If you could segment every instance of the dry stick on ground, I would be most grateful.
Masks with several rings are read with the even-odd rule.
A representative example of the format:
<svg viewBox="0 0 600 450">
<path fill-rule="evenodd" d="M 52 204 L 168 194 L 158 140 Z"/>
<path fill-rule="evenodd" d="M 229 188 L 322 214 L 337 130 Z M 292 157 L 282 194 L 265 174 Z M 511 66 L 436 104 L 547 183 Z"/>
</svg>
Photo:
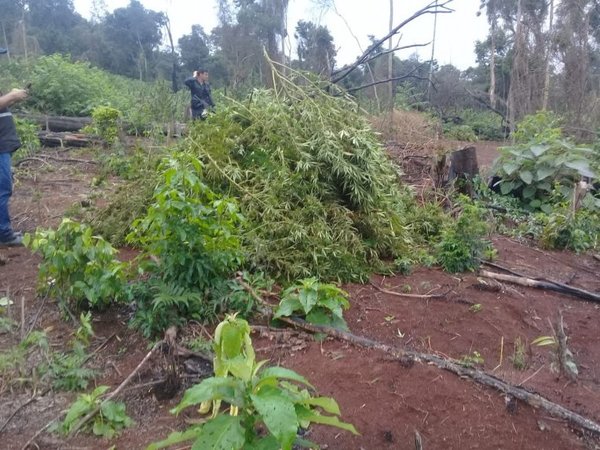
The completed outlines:
<svg viewBox="0 0 600 450">
<path fill-rule="evenodd" d="M 479 383 L 496 389 L 526 403 L 535 408 L 540 408 L 557 417 L 567 420 L 585 430 L 600 436 L 600 424 L 595 422 L 545 398 L 540 395 L 512 385 L 502 380 L 477 369 L 466 367 L 448 359 L 430 354 L 418 352 L 388 345 L 330 327 L 311 324 L 303 320 L 282 317 L 277 319 L 292 326 L 314 333 L 325 334 L 361 347 L 380 350 L 402 361 L 425 362 L 433 364 L 439 368 L 453 373 L 461 377 L 467 377 Z M 248 284 L 239 279 L 237 280 L 263 307 L 272 308 L 269 304 L 257 295 Z"/>
<path fill-rule="evenodd" d="M 483 270 L 479 274 L 482 276 L 498 280 L 512 282 L 512 283 L 524 286 L 550 290 L 575 297 L 600 303 L 600 295 L 587 291 L 560 283 L 543 280 L 539 280 L 520 276 L 500 274 Z"/>
<path fill-rule="evenodd" d="M 165 341 L 164 339 L 157 342 L 137 366 L 119 386 L 91 411 L 78 422 L 70 432 L 68 437 L 71 438 L 90 420 L 98 413 L 103 405 L 114 398 L 127 386 L 142 367 L 162 345 Z"/>
<path fill-rule="evenodd" d="M 22 450 L 27 450 L 29 447 L 35 440 L 38 436 L 55 422 L 60 419 L 62 418 L 62 416 L 66 414 L 68 410 L 64 410 L 59 413 L 59 415 L 54 418 L 49 422 L 41 428 L 25 443 L 21 449 Z M 40 449 L 40 447 L 36 445 L 36 448 Z"/>
<path fill-rule="evenodd" d="M 558 347 L 558 358 L 560 363 L 561 369 L 570 381 L 575 382 L 577 381 L 577 377 L 576 366 L 574 366 L 573 357 L 572 353 L 567 346 L 567 337 L 564 328 L 564 321 L 562 311 L 559 311 L 559 319 L 556 328 L 556 335 Z"/>
<path fill-rule="evenodd" d="M 499 264 L 486 261 L 482 261 L 483 264 L 492 267 L 505 271 L 519 277 L 530 278 L 539 281 L 550 283 L 566 290 L 567 291 L 575 293 L 580 293 L 583 297 L 590 300 L 600 301 L 600 295 L 566 284 L 551 279 L 540 277 L 536 277 L 532 278 L 524 274 L 513 270 Z"/>
<path fill-rule="evenodd" d="M 56 161 L 61 162 L 68 162 L 90 164 L 99 164 L 95 161 L 91 160 L 86 160 L 71 158 L 62 158 L 56 157 L 49 155 L 41 154 L 36 157 L 32 157 L 24 158 L 15 163 L 15 166 L 18 166 L 26 162 L 31 161 L 37 161 L 46 162 L 47 159 Z"/>
<path fill-rule="evenodd" d="M 39 395 L 39 396 L 34 393 L 31 398 L 30 398 L 26 401 L 17 407 L 9 417 L 0 428 L 0 433 L 3 433 L 2 432 L 10 422 L 17 414 L 18 412 L 34 401 L 36 401 L 40 398 L 46 395 L 50 390 L 51 389 L 46 389 L 46 390 Z"/>
<path fill-rule="evenodd" d="M 370 283 L 374 288 L 383 293 L 395 296 L 402 297 L 424 299 L 441 299 L 445 298 L 448 293 L 452 291 L 452 288 L 443 293 L 437 294 L 416 294 L 402 293 L 384 289 L 376 285 L 372 281 Z M 466 300 L 459 299 L 455 302 L 473 305 L 473 303 Z"/>
</svg>

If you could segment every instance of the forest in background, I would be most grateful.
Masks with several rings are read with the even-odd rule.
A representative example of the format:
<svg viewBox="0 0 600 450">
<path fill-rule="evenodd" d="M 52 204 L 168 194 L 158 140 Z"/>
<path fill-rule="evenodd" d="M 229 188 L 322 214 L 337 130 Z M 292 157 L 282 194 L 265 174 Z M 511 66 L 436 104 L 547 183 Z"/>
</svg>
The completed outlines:
<svg viewBox="0 0 600 450">
<path fill-rule="evenodd" d="M 398 36 L 382 41 L 374 35 L 368 59 L 339 82 L 374 112 L 394 106 L 430 112 L 453 126 L 458 125 L 457 137 L 501 138 L 527 115 L 542 110 L 552 110 L 564 118 L 565 131 L 587 141 L 595 139 L 600 118 L 600 1 L 593 0 L 482 0 L 479 11 L 487 17 L 489 32 L 485 39 L 475 43 L 476 65 L 465 70 L 449 65 L 439 65 L 434 58 L 425 60 L 412 52 L 420 43 L 394 44 Z M 303 20 L 288 27 L 287 0 L 219 0 L 218 5 L 219 25 L 210 31 L 196 25 L 176 42 L 172 38 L 169 18 L 165 13 L 147 9 L 139 0 L 131 0 L 128 6 L 107 13 L 102 1 L 94 1 L 92 18 L 88 21 L 75 11 L 72 0 L 0 0 L 2 44 L 10 48 L 9 61 L 30 62 L 43 55 L 61 54 L 115 74 L 146 82 L 166 80 L 174 91 L 182 89 L 182 80 L 196 68 L 205 67 L 210 71 L 214 88 L 223 88 L 228 95 L 244 94 L 254 87 L 269 86 L 271 78 L 263 49 L 273 61 L 314 73 L 322 78 L 337 81 L 341 70 L 336 61 L 336 49 L 344 43 L 336 42 L 327 27 Z M 451 1 L 431 2 L 440 13 L 461 6 Z M 395 17 L 406 17 L 415 11 L 396 7 Z M 286 41 L 293 34 L 296 48 L 286 50 Z M 381 23 L 383 37 L 388 32 L 387 24 Z M 488 113 L 478 117 L 472 111 Z"/>
</svg>

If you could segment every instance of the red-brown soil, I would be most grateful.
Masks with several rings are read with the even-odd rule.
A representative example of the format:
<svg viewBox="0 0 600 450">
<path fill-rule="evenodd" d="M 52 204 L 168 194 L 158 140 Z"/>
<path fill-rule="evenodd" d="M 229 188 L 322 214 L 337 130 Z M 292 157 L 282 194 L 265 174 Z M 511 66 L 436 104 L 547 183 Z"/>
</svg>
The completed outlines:
<svg viewBox="0 0 600 450">
<path fill-rule="evenodd" d="M 596 422 L 600 422 L 600 305 L 552 292 L 504 284 L 495 292 L 480 289 L 476 273 L 450 275 L 438 269 L 420 268 L 405 276 L 373 276 L 371 282 L 388 290 L 416 294 L 448 292 L 442 299 L 407 298 L 383 293 L 371 285 L 343 285 L 350 294 L 352 306 L 345 316 L 351 332 L 380 342 L 457 359 L 479 352 L 484 361 L 480 368 L 504 380 L 536 392 Z M 354 423 L 360 435 L 314 426 L 307 437 L 331 450 L 415 449 L 415 431 L 421 435 L 424 449 L 556 449 L 599 448 L 599 441 L 562 421 L 520 402 L 509 408 L 502 393 L 427 364 L 417 363 L 408 366 L 377 350 L 366 350 L 332 339 L 319 342 L 304 334 L 278 339 L 277 331 L 252 334 L 259 357 L 295 370 L 307 377 L 322 395 L 335 397 L 341 405 L 343 420 Z M 50 162 L 51 166 L 19 171 L 12 210 L 16 223 L 29 232 L 37 226 L 55 226 L 66 209 L 83 200 L 98 201 L 91 181 L 95 174 L 94 166 Z M 161 377 L 162 357 L 155 358 L 147 364 L 122 397 L 136 425 L 111 442 L 82 434 L 68 441 L 44 431 L 35 441 L 40 449 L 139 449 L 186 425 L 186 414 L 176 418 L 167 412 L 180 400 L 182 391 L 169 400 L 158 400 L 149 387 L 138 386 Z M 38 258 L 25 248 L 0 250 L 0 257 L 7 261 L 0 268 L 0 296 L 8 295 L 16 302 L 7 314 L 21 323 L 20 302 L 24 301 L 24 321 L 27 330 L 40 310 L 36 329 L 46 329 L 55 348 L 66 345 L 74 326 L 60 318 L 56 304 L 49 300 L 44 303 L 35 294 Z M 494 237 L 498 263 L 532 276 L 542 276 L 600 293 L 600 262 L 591 256 L 537 250 L 504 237 Z M 117 387 L 147 354 L 150 344 L 127 326 L 129 311 L 125 308 L 93 316 L 96 335 L 90 349 L 100 348 L 89 364 L 103 371 L 97 383 Z M 19 410 L 0 435 L 1 448 L 18 449 L 71 403 L 76 395 L 50 392 Z M 576 384 L 550 370 L 553 358 L 550 348 L 529 345 L 536 337 L 553 334 L 549 322 L 555 323 L 562 310 L 570 346 L 581 373 Z M 15 386 L 0 393 L 0 426 L 33 394 L 31 389 Z M 526 367 L 520 371 L 512 362 L 516 338 L 526 343 Z M 4 350 L 19 341 L 19 330 L 11 334 L 0 335 L 0 349 Z M 491 159 L 495 150 L 485 148 L 485 157 Z"/>
</svg>

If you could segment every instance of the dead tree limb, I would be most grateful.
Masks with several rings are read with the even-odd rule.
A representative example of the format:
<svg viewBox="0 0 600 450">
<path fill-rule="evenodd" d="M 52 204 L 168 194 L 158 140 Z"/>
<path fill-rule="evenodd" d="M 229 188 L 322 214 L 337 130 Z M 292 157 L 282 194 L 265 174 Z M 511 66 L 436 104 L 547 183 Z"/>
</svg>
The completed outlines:
<svg viewBox="0 0 600 450">
<path fill-rule="evenodd" d="M 587 291 L 560 283 L 541 279 L 533 279 L 528 277 L 502 274 L 482 270 L 480 273 L 482 276 L 502 281 L 506 281 L 523 286 L 550 290 L 575 297 L 600 303 L 600 295 Z"/>
<path fill-rule="evenodd" d="M 39 395 L 39 396 L 35 394 L 26 401 L 17 407 L 0 428 L 0 434 L 1 434 L 14 417 L 24 408 L 31 403 L 38 400 L 42 397 L 46 395 L 50 390 L 51 389 L 46 389 L 46 390 Z"/>
<path fill-rule="evenodd" d="M 382 51 L 370 57 L 362 63 L 365 64 L 385 55 L 406 49 L 419 47 L 423 47 L 427 46 L 431 44 L 431 42 L 426 42 L 428 43 L 414 44 L 403 46 L 398 46 L 392 49 Z M 342 69 L 344 68 L 333 71 L 334 74 L 344 70 Z"/>
<path fill-rule="evenodd" d="M 568 421 L 584 430 L 600 435 L 600 425 L 594 421 L 553 402 L 538 394 L 510 384 L 494 376 L 473 368 L 466 367 L 452 360 L 429 354 L 392 346 L 331 327 L 311 324 L 299 318 L 289 318 L 283 317 L 279 320 L 292 326 L 312 333 L 325 334 L 329 336 L 352 344 L 357 346 L 379 350 L 393 357 L 405 362 L 423 362 L 430 363 L 441 369 L 451 372 L 462 378 L 466 377 L 486 386 L 491 387 L 526 403 L 535 408 L 540 408 L 552 415 Z M 267 302 L 258 296 L 251 286 L 244 282 L 238 277 L 237 281 L 265 308 L 272 308 Z"/>
<path fill-rule="evenodd" d="M 423 362 L 430 363 L 441 369 L 451 372 L 461 377 L 467 377 L 479 383 L 500 391 L 526 403 L 535 408 L 540 408 L 552 415 L 568 421 L 584 430 L 600 435 L 600 424 L 547 399 L 539 394 L 510 384 L 498 378 L 483 371 L 464 366 L 454 361 L 435 355 L 413 351 L 391 346 L 363 337 L 329 327 L 310 324 L 300 319 L 286 319 L 285 322 L 295 327 L 315 333 L 325 334 L 361 347 L 377 349 L 398 359 L 406 361 Z"/>
<path fill-rule="evenodd" d="M 420 17 L 427 14 L 441 14 L 454 12 L 447 5 L 454 0 L 446 0 L 440 3 L 438 0 L 436 0 L 416 12 L 411 16 L 403 21 L 391 30 L 388 34 L 374 42 L 365 52 L 357 58 L 355 62 L 338 70 L 332 74 L 330 81 L 334 84 L 339 82 L 345 78 L 357 68 L 365 63 L 372 55 L 376 51 L 378 47 L 390 38 L 397 34 L 403 27 Z"/>
<path fill-rule="evenodd" d="M 413 75 L 411 73 L 401 76 L 376 81 L 356 87 L 348 89 L 347 92 L 354 92 L 360 90 L 377 85 L 389 82 L 402 80 L 412 78 L 430 82 L 429 78 Z M 416 68 L 413 72 L 417 70 Z M 434 88 L 435 90 L 435 85 Z"/>
<path fill-rule="evenodd" d="M 451 288 L 446 291 L 442 293 L 434 294 L 417 294 L 403 293 L 389 290 L 382 288 L 378 286 L 372 282 L 370 282 L 371 286 L 372 286 L 379 291 L 386 294 L 401 297 L 423 299 L 441 299 L 446 297 L 449 292 L 453 289 Z M 458 302 L 469 304 L 469 305 L 474 304 L 465 300 L 464 300 Z"/>
</svg>

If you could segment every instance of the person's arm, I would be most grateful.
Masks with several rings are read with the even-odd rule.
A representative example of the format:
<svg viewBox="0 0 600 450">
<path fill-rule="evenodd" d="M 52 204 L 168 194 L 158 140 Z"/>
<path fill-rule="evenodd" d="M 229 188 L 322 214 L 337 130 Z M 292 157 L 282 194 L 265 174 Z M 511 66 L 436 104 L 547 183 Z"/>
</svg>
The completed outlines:
<svg viewBox="0 0 600 450">
<path fill-rule="evenodd" d="M 27 91 L 22 89 L 13 89 L 8 93 L 4 95 L 0 96 L 0 109 L 7 108 L 20 101 L 24 100 L 27 96 Z"/>
</svg>

